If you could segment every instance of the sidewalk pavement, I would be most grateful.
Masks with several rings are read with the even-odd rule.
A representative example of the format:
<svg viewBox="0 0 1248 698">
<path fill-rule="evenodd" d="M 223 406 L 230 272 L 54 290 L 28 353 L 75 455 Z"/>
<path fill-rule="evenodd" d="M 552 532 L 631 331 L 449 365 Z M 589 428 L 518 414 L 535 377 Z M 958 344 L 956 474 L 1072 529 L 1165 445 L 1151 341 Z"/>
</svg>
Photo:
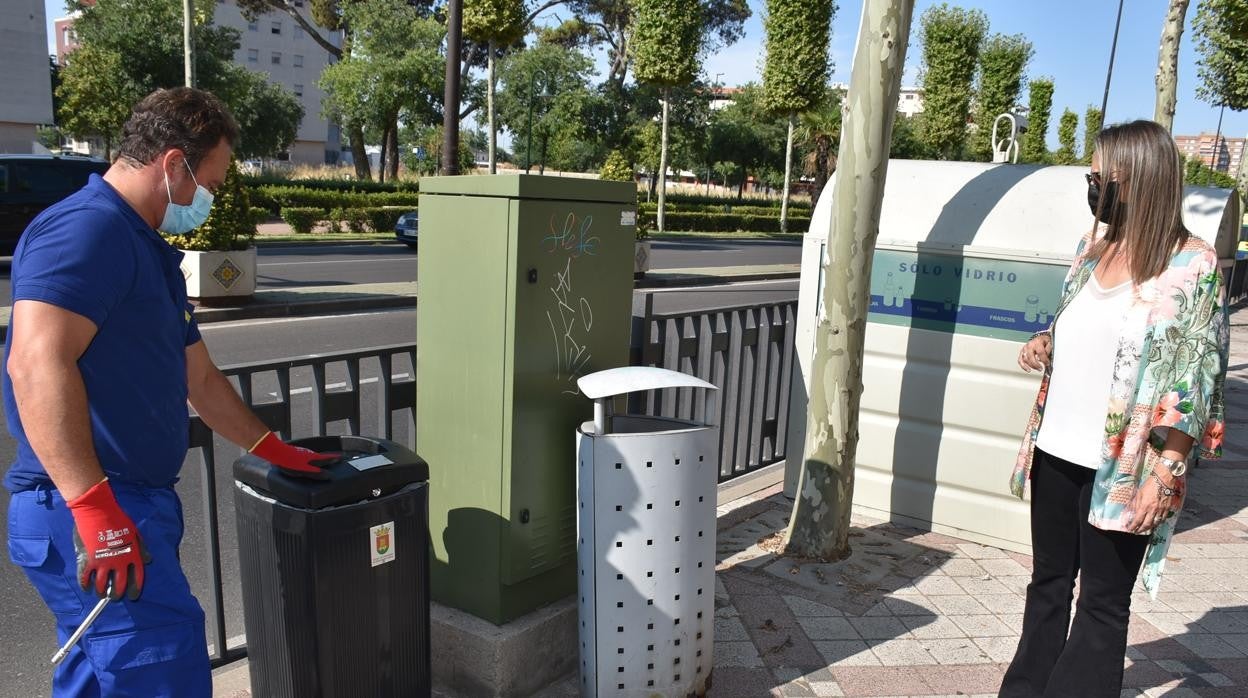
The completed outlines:
<svg viewBox="0 0 1248 698">
<path fill-rule="evenodd" d="M 300 287 L 276 290 L 260 290 L 245 304 L 229 307 L 197 306 L 195 316 L 200 324 L 251 319 L 303 316 L 413 307 L 417 305 L 418 282 L 400 282 Z M 800 277 L 800 264 L 754 266 L 665 269 L 651 272 L 634 284 L 637 289 L 711 286 L 749 281 L 796 279 Z M 4 306 L 0 308 L 0 341 L 6 336 L 12 307 Z"/>
<path fill-rule="evenodd" d="M 771 551 L 777 534 L 783 531 L 792 506 L 776 486 L 719 507 L 713 698 L 995 695 L 1018 643 L 1031 557 L 855 514 L 851 535 L 852 555 L 839 563 L 819 564 L 777 558 Z M 1190 474 L 1188 500 L 1171 550 L 1158 600 L 1152 601 L 1140 586 L 1134 592 L 1122 696 L 1217 697 L 1248 696 L 1248 306 L 1242 304 L 1232 318 L 1232 349 L 1227 384 L 1227 443 L 1224 460 L 1204 462 Z M 248 697 L 245 662 L 219 670 L 217 697 Z M 577 696 L 575 676 L 539 694 L 543 698 Z"/>
</svg>

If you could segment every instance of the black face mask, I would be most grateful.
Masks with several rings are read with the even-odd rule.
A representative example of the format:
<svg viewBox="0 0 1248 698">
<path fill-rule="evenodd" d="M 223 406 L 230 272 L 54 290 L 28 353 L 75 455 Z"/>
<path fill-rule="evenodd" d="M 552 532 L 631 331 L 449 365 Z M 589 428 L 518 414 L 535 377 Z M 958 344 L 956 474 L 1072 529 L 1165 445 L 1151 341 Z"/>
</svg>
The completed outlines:
<svg viewBox="0 0 1248 698">
<path fill-rule="evenodd" d="M 1118 202 L 1118 183 L 1112 180 L 1105 183 L 1103 199 L 1100 185 L 1094 181 L 1088 183 L 1088 202 L 1091 211 L 1101 223 L 1110 224 L 1120 221 L 1125 214 L 1125 204 Z M 1102 207 L 1098 211 L 1098 206 Z"/>
</svg>

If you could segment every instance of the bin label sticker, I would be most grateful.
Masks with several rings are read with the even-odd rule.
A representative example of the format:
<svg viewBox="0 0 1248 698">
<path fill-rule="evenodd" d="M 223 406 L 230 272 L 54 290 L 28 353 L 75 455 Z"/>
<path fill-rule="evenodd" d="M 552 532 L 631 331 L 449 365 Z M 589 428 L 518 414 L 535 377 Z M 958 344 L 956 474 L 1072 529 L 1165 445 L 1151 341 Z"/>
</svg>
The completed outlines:
<svg viewBox="0 0 1248 698">
<path fill-rule="evenodd" d="M 1053 264 L 973 258 L 941 253 L 877 250 L 873 260 L 869 321 L 953 333 L 1025 342 L 1032 333 L 1049 327 L 1058 304 L 1067 267 Z"/>
<path fill-rule="evenodd" d="M 392 521 L 370 528 L 370 555 L 372 568 L 395 560 L 395 541 L 394 522 Z"/>
<path fill-rule="evenodd" d="M 393 461 L 382 455 L 375 455 L 371 456 L 356 458 L 349 461 L 350 465 L 358 471 L 362 472 L 380 466 L 393 464 Z"/>
<path fill-rule="evenodd" d="M 620 226 L 636 226 L 636 210 L 623 210 L 620 215 Z"/>
</svg>

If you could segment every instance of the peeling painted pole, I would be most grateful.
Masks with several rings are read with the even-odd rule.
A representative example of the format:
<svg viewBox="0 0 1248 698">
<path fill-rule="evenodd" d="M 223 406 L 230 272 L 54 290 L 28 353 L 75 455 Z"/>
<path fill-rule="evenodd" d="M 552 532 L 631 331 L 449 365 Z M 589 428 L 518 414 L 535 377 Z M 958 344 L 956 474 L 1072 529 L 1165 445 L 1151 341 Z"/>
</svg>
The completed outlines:
<svg viewBox="0 0 1248 698">
<path fill-rule="evenodd" d="M 914 6 L 913 0 L 866 0 L 864 7 L 846 104 L 833 197 L 833 211 L 828 255 L 824 262 L 823 313 L 817 318 L 805 447 L 794 510 L 785 536 L 785 551 L 789 554 L 828 560 L 842 559 L 849 554 L 848 538 L 852 500 L 871 267 L 879 223 L 891 137 Z"/>
</svg>

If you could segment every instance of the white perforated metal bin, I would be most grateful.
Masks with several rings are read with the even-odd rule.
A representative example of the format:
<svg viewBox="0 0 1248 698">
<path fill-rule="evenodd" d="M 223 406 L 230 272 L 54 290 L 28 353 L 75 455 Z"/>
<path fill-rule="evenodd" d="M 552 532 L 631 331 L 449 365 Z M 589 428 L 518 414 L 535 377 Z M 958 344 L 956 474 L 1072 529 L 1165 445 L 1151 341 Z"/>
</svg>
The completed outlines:
<svg viewBox="0 0 1248 698">
<path fill-rule="evenodd" d="M 648 367 L 625 367 L 591 374 L 577 381 L 582 393 L 595 401 L 595 421 L 583 423 L 577 433 L 578 583 L 582 696 L 702 696 L 710 686 L 713 640 L 718 426 L 674 419 L 613 414 L 614 397 L 633 392 L 672 388 L 704 389 L 708 398 L 716 386 L 683 373 Z"/>
</svg>

